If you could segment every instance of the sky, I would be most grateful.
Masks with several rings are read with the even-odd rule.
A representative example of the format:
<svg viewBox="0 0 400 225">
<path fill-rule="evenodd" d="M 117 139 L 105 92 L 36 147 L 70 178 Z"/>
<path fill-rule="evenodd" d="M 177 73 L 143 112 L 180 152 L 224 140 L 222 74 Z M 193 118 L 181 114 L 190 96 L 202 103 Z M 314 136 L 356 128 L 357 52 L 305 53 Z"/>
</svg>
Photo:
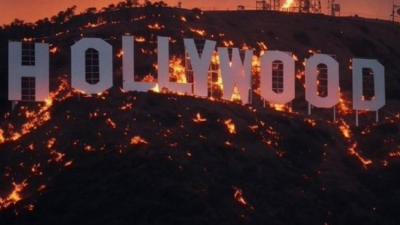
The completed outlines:
<svg viewBox="0 0 400 225">
<path fill-rule="evenodd" d="M 89 7 L 95 7 L 99 9 L 112 3 L 115 4 L 122 0 L 42 0 L 0 0 L 0 25 L 8 24 L 16 18 L 24 20 L 26 22 L 33 22 L 46 17 L 50 17 L 65 9 L 74 5 L 77 5 L 77 14 Z M 400 0 L 335 0 L 340 5 L 342 10 L 341 15 L 346 16 L 358 14 L 359 16 L 372 18 L 389 19 L 392 9 L 393 1 L 395 4 L 400 6 Z M 255 9 L 256 0 L 205 1 L 203 0 L 180 0 L 182 3 L 182 7 L 191 9 L 197 7 L 203 10 L 236 10 L 238 5 L 243 5 L 248 9 Z M 328 0 L 321 0 L 322 6 L 322 12 L 326 14 L 328 13 L 327 4 Z M 179 0 L 164 0 L 169 6 L 176 6 Z M 282 5 L 287 0 L 281 0 Z M 145 0 L 139 0 L 140 4 Z M 159 1 L 157 0 L 152 0 L 152 2 Z M 399 20 L 400 16 L 396 19 Z"/>
</svg>

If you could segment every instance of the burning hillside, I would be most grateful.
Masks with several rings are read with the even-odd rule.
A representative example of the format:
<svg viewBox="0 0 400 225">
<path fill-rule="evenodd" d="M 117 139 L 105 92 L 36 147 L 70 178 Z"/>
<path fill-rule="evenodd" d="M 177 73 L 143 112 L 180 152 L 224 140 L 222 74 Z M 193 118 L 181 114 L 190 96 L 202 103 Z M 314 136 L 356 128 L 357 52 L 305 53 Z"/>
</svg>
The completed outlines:
<svg viewBox="0 0 400 225">
<path fill-rule="evenodd" d="M 350 134 L 342 133 L 336 124 L 289 113 L 280 113 L 270 109 L 256 109 L 238 104 L 170 94 L 123 92 L 116 87 L 99 96 L 86 96 L 62 91 L 70 97 L 62 98 L 56 96 L 49 107 L 43 106 L 49 119 L 18 137 L 14 137 L 17 130 L 36 120 L 28 111 L 35 106 L 22 104 L 8 117 L 0 154 L 2 179 L 1 186 L 1 217 L 3 221 L 25 224 L 33 220 L 40 224 L 95 224 L 99 221 L 117 224 L 132 223 L 159 224 L 187 224 L 195 221 L 208 224 L 225 221 L 231 224 L 294 224 L 308 224 L 313 221 L 317 224 L 342 224 L 348 221 L 362 222 L 368 225 L 377 220 L 382 224 L 396 224 L 399 220 L 396 205 L 399 200 L 395 191 L 398 187 L 397 174 L 399 164 L 398 155 L 391 146 L 398 146 L 398 122 L 375 125 L 366 130 L 355 130 L 354 138 L 361 139 L 357 145 L 346 139 Z M 371 162 L 360 161 L 354 150 L 360 147 Z"/>
<path fill-rule="evenodd" d="M 164 8 L 145 8 L 111 11 L 73 17 L 59 25 L 51 23 L 53 34 L 32 34 L 42 27 L 26 31 L 29 38 L 14 36 L 23 40 L 45 41 L 51 43 L 51 88 L 53 92 L 44 103 L 19 102 L 12 113 L 7 113 L 0 126 L 0 219 L 7 224 L 266 224 L 399 224 L 398 208 L 400 203 L 398 175 L 400 151 L 398 104 L 400 86 L 395 64 L 399 61 L 399 34 L 395 30 L 384 35 L 380 33 L 399 26 L 371 20 L 367 27 L 357 18 L 331 18 L 321 15 L 291 14 L 272 12 L 206 12 Z M 212 54 L 208 85 L 208 98 L 200 98 L 159 88 L 146 92 L 126 92 L 122 90 L 122 57 L 127 53 L 122 50 L 121 35 L 134 35 L 135 80 L 157 82 L 157 36 L 168 36 L 172 55 L 168 61 L 170 81 L 181 83 L 193 82 L 188 75 L 189 62 L 183 47 L 182 38 L 208 39 L 216 40 L 219 46 L 253 49 L 255 53 L 252 57 L 252 105 L 242 105 L 240 95 L 235 87 L 230 101 L 222 100 L 223 87 L 217 53 Z M 92 36 L 101 37 L 113 45 L 114 87 L 97 95 L 88 95 L 70 88 L 69 76 L 59 79 L 70 72 L 69 49 L 74 40 Z M 348 60 L 354 57 L 378 58 L 385 65 L 388 103 L 379 116 L 381 122 L 372 124 L 375 120 L 370 112 L 359 112 L 363 125 L 356 128 L 350 100 L 351 90 Z M 318 52 L 334 54 L 340 64 L 341 101 L 335 108 L 335 119 L 331 110 L 312 109 L 314 114 L 306 117 L 307 106 L 304 100 L 304 59 Z M 296 62 L 296 98 L 292 104 L 283 105 L 269 104 L 260 98 L 260 56 L 270 49 L 285 50 Z M 3 29 L 11 33 L 15 27 Z"/>
</svg>

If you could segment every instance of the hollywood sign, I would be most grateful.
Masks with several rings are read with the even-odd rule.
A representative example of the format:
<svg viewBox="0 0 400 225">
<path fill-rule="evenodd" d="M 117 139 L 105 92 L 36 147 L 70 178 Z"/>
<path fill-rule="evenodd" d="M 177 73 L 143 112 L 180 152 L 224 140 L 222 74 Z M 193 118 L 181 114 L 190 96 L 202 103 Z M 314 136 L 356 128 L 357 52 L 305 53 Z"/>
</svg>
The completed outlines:
<svg viewBox="0 0 400 225">
<path fill-rule="evenodd" d="M 169 81 L 169 37 L 158 37 L 157 45 L 158 61 L 158 83 L 138 82 L 134 80 L 134 36 L 122 36 L 123 52 L 123 91 L 147 91 L 156 88 L 167 88 L 170 92 L 183 93 L 188 93 L 203 97 L 208 97 L 208 72 L 216 45 L 215 41 L 207 40 L 200 57 L 194 39 L 184 39 L 184 46 L 190 59 L 193 71 L 193 83 L 177 83 Z M 89 94 L 95 94 L 100 93 L 113 86 L 113 61 L 112 46 L 100 38 L 83 38 L 71 47 L 71 87 Z M 20 101 L 29 88 L 29 78 L 34 78 L 34 91 L 35 96 L 34 101 L 43 101 L 49 96 L 49 44 L 36 42 L 33 55 L 34 63 L 22 65 L 30 59 L 26 54 L 28 50 L 23 50 L 21 42 L 9 42 L 9 101 Z M 272 104 L 287 104 L 295 98 L 295 60 L 285 52 L 277 51 L 266 51 L 260 58 L 261 68 L 260 79 L 261 97 Z M 321 54 L 316 54 L 306 60 L 305 69 L 305 88 L 306 100 L 310 105 L 320 108 L 332 108 L 340 102 L 339 74 L 339 63 L 329 55 Z M 353 79 L 353 110 L 377 111 L 385 105 L 385 79 L 384 68 L 377 60 L 361 59 L 352 59 Z M 233 48 L 231 60 L 227 48 L 217 48 L 220 60 L 220 68 L 223 84 L 223 98 L 230 101 L 235 85 L 238 90 L 244 104 L 248 104 L 251 87 L 251 71 L 253 50 L 246 50 L 242 61 L 238 48 Z M 277 60 L 283 62 L 283 91 L 278 94 L 272 89 L 272 80 L 273 62 Z M 374 88 L 375 96 L 370 100 L 364 100 L 363 95 L 363 68 L 370 69 L 374 75 Z M 88 49 L 94 49 L 98 52 L 97 59 L 98 71 L 91 71 L 99 75 L 96 82 L 88 83 L 85 76 L 87 75 L 88 53 Z M 327 66 L 327 97 L 318 96 L 318 67 L 321 63 Z"/>
</svg>

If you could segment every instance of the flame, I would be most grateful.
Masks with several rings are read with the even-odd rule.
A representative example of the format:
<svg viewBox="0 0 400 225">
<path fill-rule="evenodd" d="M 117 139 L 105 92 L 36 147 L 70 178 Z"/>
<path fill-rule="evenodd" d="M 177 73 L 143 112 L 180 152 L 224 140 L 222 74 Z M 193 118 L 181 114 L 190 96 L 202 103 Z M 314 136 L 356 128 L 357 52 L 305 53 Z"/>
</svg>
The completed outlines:
<svg viewBox="0 0 400 225">
<path fill-rule="evenodd" d="M 353 143 L 353 144 L 349 149 L 350 154 L 351 154 L 357 157 L 363 164 L 365 166 L 372 164 L 372 161 L 368 159 L 363 158 L 356 150 L 357 148 L 357 143 Z"/>
<path fill-rule="evenodd" d="M 295 0 L 285 0 L 287 1 L 283 4 L 282 9 L 287 9 L 291 7 L 293 5 L 294 1 Z"/>
<path fill-rule="evenodd" d="M 178 83 L 187 83 L 186 74 L 186 69 L 183 65 L 183 59 L 177 56 L 172 56 L 172 57 L 169 62 L 170 74 L 170 78 L 174 81 Z"/>
<path fill-rule="evenodd" d="M 235 191 L 234 195 L 233 196 L 236 201 L 241 204 L 248 207 L 253 210 L 254 208 L 248 204 L 248 202 L 244 199 L 243 195 L 243 191 L 242 190 L 238 188 L 233 186 L 233 188 Z"/>
<path fill-rule="evenodd" d="M 154 30 L 160 30 L 164 28 L 165 26 L 164 25 L 160 25 L 157 23 L 153 24 L 148 25 L 148 28 Z"/>
<path fill-rule="evenodd" d="M 50 49 L 50 53 L 55 54 L 58 50 L 58 48 L 57 47 L 53 47 Z"/>
<path fill-rule="evenodd" d="M 277 104 L 269 103 L 269 106 L 273 109 L 277 111 L 284 112 L 291 112 L 291 108 L 284 104 Z"/>
<path fill-rule="evenodd" d="M 312 126 L 312 127 L 316 127 L 316 121 L 309 118 L 305 119 L 305 122 Z"/>
<path fill-rule="evenodd" d="M 133 136 L 135 137 L 131 138 L 131 145 L 136 145 L 141 143 L 142 144 L 148 144 L 148 142 L 140 137 L 141 136 Z"/>
<path fill-rule="evenodd" d="M 52 138 L 48 140 L 47 145 L 48 149 L 50 149 L 54 146 L 56 139 L 57 138 Z"/>
<path fill-rule="evenodd" d="M 197 29 L 196 29 L 189 27 L 190 31 L 199 35 L 203 37 L 206 35 L 206 31 L 205 30 Z"/>
<path fill-rule="evenodd" d="M 351 135 L 351 132 L 350 127 L 344 120 L 340 120 L 339 124 L 339 128 L 342 133 L 343 134 L 345 138 L 350 139 Z"/>
<path fill-rule="evenodd" d="M 114 130 L 117 126 L 115 123 L 116 122 L 113 122 L 109 117 L 106 121 L 107 125 L 111 126 Z"/>
<path fill-rule="evenodd" d="M 1 128 L 0 131 L 0 144 L 4 143 L 6 140 L 4 136 L 4 132 Z"/>
<path fill-rule="evenodd" d="M 233 120 L 229 119 L 224 122 L 228 129 L 230 134 L 236 134 L 235 125 L 232 121 Z"/>
<path fill-rule="evenodd" d="M 0 198 L 0 209 L 5 208 L 6 208 L 12 204 L 14 204 L 21 200 L 22 199 L 21 194 L 21 193 L 27 185 L 26 180 L 25 180 L 20 184 L 16 184 L 14 181 L 13 184 L 14 188 L 12 192 L 4 199 Z"/>
<path fill-rule="evenodd" d="M 64 164 L 65 167 L 68 167 L 72 165 L 73 161 L 73 160 L 70 161 Z"/>
<path fill-rule="evenodd" d="M 194 122 L 199 123 L 207 121 L 207 119 L 203 118 L 202 118 L 200 113 L 197 113 L 196 116 L 197 117 L 193 119 Z"/>
<path fill-rule="evenodd" d="M 146 41 L 147 40 L 143 37 L 135 37 L 135 40 L 136 42 L 140 42 L 141 43 Z"/>
<path fill-rule="evenodd" d="M 120 58 L 124 55 L 124 51 L 122 49 L 117 53 L 117 57 Z"/>
<path fill-rule="evenodd" d="M 69 86 L 67 79 L 61 79 L 61 83 L 56 91 L 50 93 L 48 98 L 46 98 L 44 103 L 38 110 L 34 111 L 27 111 L 27 109 L 21 106 L 21 108 L 27 120 L 21 127 L 19 131 L 15 131 L 13 125 L 9 124 L 9 129 L 10 137 L 6 139 L 3 135 L 4 140 L 3 142 L 10 141 L 14 141 L 18 139 L 36 129 L 51 119 L 50 110 L 54 99 L 59 101 L 63 100 L 72 95 L 72 92 L 65 93 Z M 0 143 L 2 143 L 2 133 L 0 131 Z"/>
</svg>

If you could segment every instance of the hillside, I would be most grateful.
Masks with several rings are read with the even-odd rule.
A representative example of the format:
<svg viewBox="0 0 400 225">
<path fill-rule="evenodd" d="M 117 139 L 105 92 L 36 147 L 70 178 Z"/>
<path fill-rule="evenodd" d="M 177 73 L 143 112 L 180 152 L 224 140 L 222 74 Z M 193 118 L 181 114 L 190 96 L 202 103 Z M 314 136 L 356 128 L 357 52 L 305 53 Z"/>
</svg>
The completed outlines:
<svg viewBox="0 0 400 225">
<path fill-rule="evenodd" d="M 75 16 L 61 26 L 54 24 L 50 30 L 16 32 L 16 27 L 4 27 L 1 31 L 1 55 L 7 56 L 6 39 L 17 40 L 29 35 L 37 41 L 43 40 L 52 44 L 51 64 L 52 100 L 45 103 L 19 103 L 13 112 L 6 114 L 0 125 L 0 220 L 6 224 L 279 224 L 324 224 L 334 225 L 351 224 L 399 224 L 400 184 L 397 179 L 400 172 L 399 100 L 400 80 L 396 66 L 400 59 L 399 24 L 358 18 L 334 18 L 321 15 L 252 11 L 207 12 L 159 7 L 146 7 L 125 10 Z M 296 79 L 296 99 L 293 103 L 293 112 L 280 112 L 268 107 L 263 107 L 259 100 L 252 106 L 231 102 L 167 93 L 153 93 L 123 92 L 120 88 L 122 82 L 120 50 L 121 36 L 127 34 L 143 38 L 145 42 L 137 41 L 135 52 L 137 56 L 135 73 L 141 78 L 148 74 L 156 75 L 155 39 L 158 35 L 171 37 L 171 55 L 183 58 L 183 38 L 209 39 L 218 41 L 219 45 L 255 48 L 256 55 L 266 48 L 292 52 L 297 56 L 296 69 L 301 75 L 303 59 L 318 51 L 336 55 L 340 65 L 342 100 L 337 121 L 332 123 L 330 111 L 318 110 L 311 116 L 305 116 L 306 104 L 304 98 L 303 75 Z M 70 59 L 70 45 L 82 37 L 102 37 L 114 46 L 114 87 L 100 95 L 86 96 L 69 89 Z M 381 123 L 373 123 L 372 113 L 362 114 L 362 126 L 354 127 L 354 114 L 343 109 L 351 106 L 351 74 L 348 61 L 354 57 L 378 59 L 386 68 L 387 105 L 381 112 Z M 2 60 L 0 73 L 3 85 L 7 84 L 7 63 Z M 2 87 L 3 111 L 9 110 L 6 88 Z"/>
</svg>

